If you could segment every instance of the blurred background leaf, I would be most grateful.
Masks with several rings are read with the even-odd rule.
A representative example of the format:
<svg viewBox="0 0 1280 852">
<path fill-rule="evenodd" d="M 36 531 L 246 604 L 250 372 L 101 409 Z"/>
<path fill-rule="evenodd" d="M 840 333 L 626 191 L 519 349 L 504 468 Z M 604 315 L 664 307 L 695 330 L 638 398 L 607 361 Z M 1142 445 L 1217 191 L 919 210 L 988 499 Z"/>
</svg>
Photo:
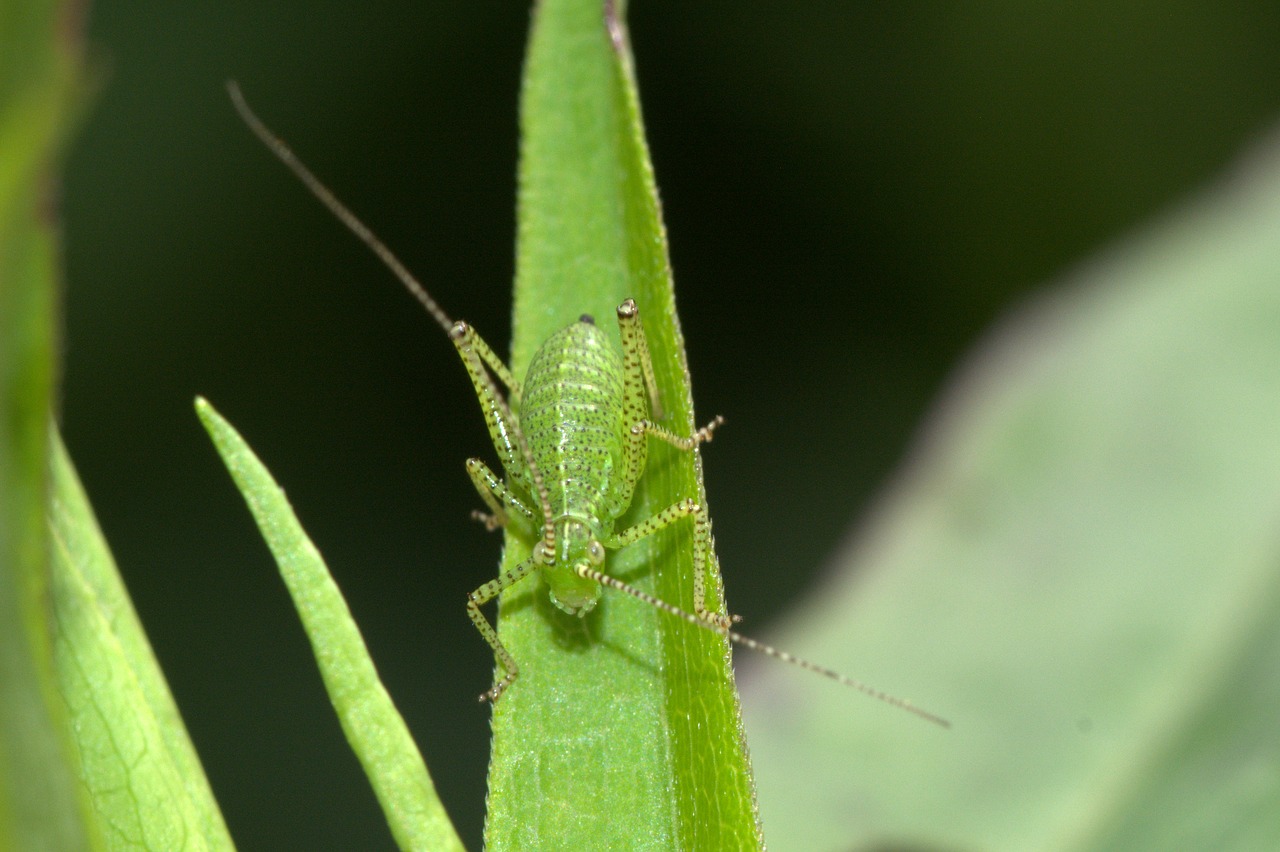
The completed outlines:
<svg viewBox="0 0 1280 852">
<path fill-rule="evenodd" d="M 520 4 L 318 4 L 304 17 L 287 8 L 144 4 L 96 7 L 89 32 L 111 75 L 71 162 L 66 210 L 69 272 L 64 433 L 235 836 L 246 847 L 348 848 L 383 830 L 376 804 L 332 717 L 284 591 L 191 415 L 190 397 L 202 391 L 255 440 L 327 559 L 468 843 L 476 845 L 482 816 L 489 719 L 473 698 L 488 682 L 493 660 L 464 615 L 464 594 L 492 575 L 497 545 L 466 519 L 476 500 L 461 463 L 488 443 L 452 348 L 363 252 L 258 150 L 226 104 L 221 81 L 235 76 L 303 157 L 427 279 L 445 307 L 498 343 L 507 338 L 513 259 L 517 88 L 529 10 Z M 782 17 L 773 3 L 632 4 L 629 14 L 644 112 L 663 202 L 700 419 L 722 412 L 730 423 L 706 455 L 707 483 L 731 607 L 755 633 L 804 592 L 901 456 L 920 417 L 959 357 L 994 319 L 1044 281 L 1206 182 L 1280 112 L 1280 11 L 1269 3 L 1223 6 L 1185 2 L 1049 10 L 1013 4 L 792 4 Z M 934 675 L 897 666 L 883 685 L 925 701 Z M 906 716 L 908 738 L 939 736 Z M 856 719 L 888 711 L 849 700 Z"/>
<path fill-rule="evenodd" d="M 55 687 L 46 522 L 49 418 L 57 372 L 57 306 L 62 270 L 59 254 L 59 168 L 79 89 L 80 22 L 71 7 L 48 1 L 0 5 L 0 849 L 93 849 L 100 840 L 84 790 L 77 781 L 76 757 L 67 732 L 67 714 Z"/>
<path fill-rule="evenodd" d="M 1079 268 L 991 335 L 954 383 L 896 485 L 845 548 L 841 568 L 809 593 L 810 605 L 790 615 L 776 642 L 911 694 L 954 719 L 955 728 L 942 737 L 874 708 L 857 708 L 836 690 L 753 660 L 742 679 L 765 824 L 780 851 L 867 848 L 885 842 L 954 849 L 1271 849 L 1280 846 L 1280 731 L 1274 722 L 1280 694 L 1280 240 L 1280 138 L 1276 136 L 1205 196 Z"/>
</svg>

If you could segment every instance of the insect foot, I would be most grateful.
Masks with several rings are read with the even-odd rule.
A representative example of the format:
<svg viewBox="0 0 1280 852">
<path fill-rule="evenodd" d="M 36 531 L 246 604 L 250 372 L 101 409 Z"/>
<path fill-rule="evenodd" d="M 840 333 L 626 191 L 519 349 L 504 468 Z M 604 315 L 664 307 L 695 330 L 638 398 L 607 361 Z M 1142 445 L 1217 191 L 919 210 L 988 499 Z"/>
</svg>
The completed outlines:
<svg viewBox="0 0 1280 852">
<path fill-rule="evenodd" d="M 487 513 L 480 510 L 473 510 L 470 514 L 471 519 L 482 524 L 487 532 L 494 532 L 505 526 L 505 519 L 495 514 Z"/>
</svg>

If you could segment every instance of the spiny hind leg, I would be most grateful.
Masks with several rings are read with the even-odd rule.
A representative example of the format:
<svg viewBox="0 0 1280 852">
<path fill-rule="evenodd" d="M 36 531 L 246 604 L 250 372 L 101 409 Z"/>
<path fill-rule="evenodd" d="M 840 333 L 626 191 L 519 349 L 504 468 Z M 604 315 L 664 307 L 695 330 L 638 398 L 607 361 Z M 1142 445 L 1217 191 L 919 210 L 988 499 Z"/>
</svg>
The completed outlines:
<svg viewBox="0 0 1280 852">
<path fill-rule="evenodd" d="M 624 388 L 625 410 L 636 417 L 628 416 L 628 422 L 633 422 L 651 412 L 654 419 L 662 419 L 663 411 L 654 373 L 652 361 L 637 307 L 633 299 L 627 299 L 617 307 L 617 316 L 624 357 Z"/>
<path fill-rule="evenodd" d="M 656 424 L 663 416 L 652 360 L 637 306 L 633 299 L 628 299 L 616 308 L 623 351 L 623 422 L 631 425 L 624 439 L 623 494 L 618 495 L 621 506 L 629 503 L 631 490 L 642 474 L 647 461 L 646 436 L 650 435 L 688 452 L 698 445 L 710 441 L 716 428 L 724 422 L 720 416 L 688 438 L 678 436 L 669 430 Z"/>
<path fill-rule="evenodd" d="M 740 617 L 713 612 L 707 608 L 708 589 L 711 584 L 711 572 L 718 567 L 714 554 L 710 519 L 707 511 L 694 500 L 690 498 L 678 502 L 620 532 L 615 533 L 603 542 L 606 547 L 616 549 L 643 539 L 686 517 L 692 517 L 694 524 L 694 547 L 693 610 L 698 617 L 712 625 L 725 628 L 738 621 Z"/>
<path fill-rule="evenodd" d="M 628 299 L 616 308 L 624 356 L 624 422 L 635 424 L 632 431 L 639 429 L 684 450 L 689 450 L 701 443 L 709 442 L 715 429 L 725 421 L 718 415 L 711 423 L 700 429 L 690 438 L 682 438 L 663 428 L 655 425 L 655 421 L 663 419 L 664 414 L 656 382 L 652 360 L 635 300 Z"/>
<path fill-rule="evenodd" d="M 513 569 L 482 585 L 467 596 L 467 613 L 493 651 L 505 674 L 487 691 L 479 697 L 480 701 L 495 702 L 517 677 L 519 671 L 514 659 L 501 642 L 496 631 L 480 610 L 482 606 L 497 597 L 501 592 L 523 580 L 538 567 L 539 563 L 535 557 L 530 557 L 520 563 Z"/>
<path fill-rule="evenodd" d="M 700 444 L 712 440 L 714 430 L 725 421 L 719 416 L 688 438 L 679 436 L 654 422 L 664 417 L 652 362 L 642 323 L 634 300 L 628 298 L 616 309 L 624 357 L 624 423 L 632 424 L 625 436 L 623 479 L 627 493 L 620 495 L 623 506 L 629 502 L 631 491 L 639 480 L 647 461 L 647 436 L 652 436 L 684 451 L 691 451 Z M 643 538 L 687 515 L 695 517 L 694 568 L 694 604 L 696 615 L 713 624 L 726 625 L 739 619 L 707 611 L 706 604 L 709 572 L 716 569 L 709 516 L 694 500 L 684 500 L 606 541 L 610 548 Z"/>
<path fill-rule="evenodd" d="M 490 510 L 489 514 L 478 510 L 471 514 L 474 519 L 483 523 L 487 530 L 491 532 L 506 526 L 511 518 L 515 517 L 520 528 L 527 530 L 534 530 L 536 514 L 522 499 L 509 489 L 501 479 L 481 459 L 471 458 L 466 461 L 467 472 L 480 496 Z"/>
</svg>

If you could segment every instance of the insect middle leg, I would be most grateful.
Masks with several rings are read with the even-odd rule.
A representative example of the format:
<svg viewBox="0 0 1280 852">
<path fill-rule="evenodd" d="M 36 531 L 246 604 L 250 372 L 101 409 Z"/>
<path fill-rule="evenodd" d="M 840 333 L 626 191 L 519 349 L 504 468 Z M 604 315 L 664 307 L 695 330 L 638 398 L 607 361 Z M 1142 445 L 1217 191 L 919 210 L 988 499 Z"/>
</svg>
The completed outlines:
<svg viewBox="0 0 1280 852">
<path fill-rule="evenodd" d="M 710 518 L 704 507 L 690 497 L 671 505 L 651 516 L 622 531 L 615 533 L 603 542 L 604 546 L 611 549 L 617 549 L 649 536 L 686 517 L 692 517 L 694 524 L 694 549 L 693 608 L 696 616 L 714 626 L 725 628 L 740 620 L 740 617 L 710 611 L 706 606 L 708 579 L 714 562 Z"/>
</svg>

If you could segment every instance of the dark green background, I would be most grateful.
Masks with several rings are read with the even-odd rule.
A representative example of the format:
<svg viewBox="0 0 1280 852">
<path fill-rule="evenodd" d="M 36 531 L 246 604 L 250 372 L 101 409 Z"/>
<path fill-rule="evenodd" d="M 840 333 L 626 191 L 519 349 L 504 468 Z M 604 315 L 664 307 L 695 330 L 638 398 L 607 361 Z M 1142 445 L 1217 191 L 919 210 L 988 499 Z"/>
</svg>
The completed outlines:
<svg viewBox="0 0 1280 852">
<path fill-rule="evenodd" d="M 69 444 L 239 844 L 244 848 L 390 848 L 391 840 L 330 710 L 281 582 L 191 410 L 192 396 L 204 393 L 237 425 L 280 479 L 341 584 L 465 839 L 477 846 L 483 807 L 488 711 L 474 701 L 490 680 L 491 656 L 463 613 L 464 594 L 491 576 L 499 544 L 466 518 L 479 504 L 461 466 L 468 454 L 492 457 L 476 406 L 449 344 L 388 277 L 253 140 L 232 113 L 221 84 L 235 76 L 258 111 L 416 270 L 451 314 L 467 318 L 505 352 L 513 253 L 517 91 L 528 9 L 515 3 L 250 4 L 151 2 L 92 6 L 89 44 L 100 89 L 72 153 L 64 200 L 68 273 L 63 424 Z M 701 418 L 722 412 L 730 422 L 706 455 L 708 486 L 731 604 L 756 634 L 803 589 L 897 462 L 956 360 L 1001 313 L 1059 272 L 1213 177 L 1280 112 L 1280 8 L 1272 4 L 1115 3 L 1033 10 L 1020 3 L 953 4 L 755 3 L 635 3 L 631 31 Z"/>
</svg>

